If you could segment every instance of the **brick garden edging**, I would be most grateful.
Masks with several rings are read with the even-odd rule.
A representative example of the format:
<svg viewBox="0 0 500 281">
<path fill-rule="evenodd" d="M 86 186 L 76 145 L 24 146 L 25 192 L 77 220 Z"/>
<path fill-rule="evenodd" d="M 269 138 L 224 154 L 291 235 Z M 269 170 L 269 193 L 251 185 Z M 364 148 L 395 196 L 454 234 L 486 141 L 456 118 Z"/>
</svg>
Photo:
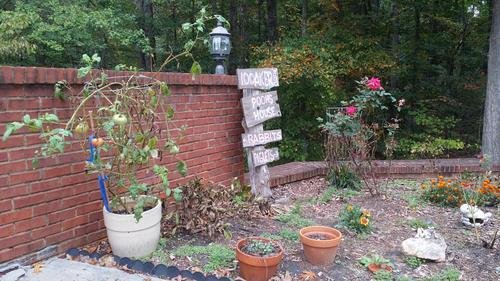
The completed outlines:
<svg viewBox="0 0 500 281">
<path fill-rule="evenodd" d="M 77 247 L 106 237 L 102 216 L 102 205 L 95 175 L 84 175 L 84 162 L 87 156 L 77 143 L 70 145 L 64 154 L 55 158 L 42 160 L 39 169 L 32 169 L 31 160 L 40 141 L 37 134 L 24 130 L 12 136 L 5 142 L 0 141 L 0 269 L 4 262 L 23 257 L 17 261 L 28 263 L 62 252 L 71 247 Z M 237 88 L 236 76 L 220 75 L 198 75 L 194 80 L 191 74 L 142 72 L 141 74 L 154 77 L 169 84 L 172 94 L 169 100 L 175 108 L 175 126 L 187 125 L 186 136 L 180 144 L 181 153 L 178 158 L 187 161 L 189 177 L 181 179 L 173 172 L 171 178 L 172 187 L 196 176 L 221 184 L 229 184 L 234 177 L 243 178 L 243 152 L 241 140 L 243 114 L 240 103 L 241 93 Z M 76 79 L 77 69 L 30 67 L 0 67 L 0 136 L 4 131 L 7 123 L 21 120 L 24 114 L 38 115 L 48 112 L 53 113 L 66 120 L 72 112 L 67 103 L 53 97 L 54 83 L 64 79 L 77 90 L 82 84 L 82 79 Z M 175 162 L 165 156 L 162 162 L 175 171 Z M 109 76 L 126 76 L 132 72 L 108 71 Z M 144 172 L 144 178 L 148 178 L 148 174 Z"/>
<path fill-rule="evenodd" d="M 392 160 L 389 167 L 389 161 L 378 160 L 372 162 L 375 169 L 375 174 L 377 177 L 408 178 L 421 178 L 440 175 L 449 176 L 456 175 L 465 171 L 476 172 L 480 172 L 479 160 L 474 158 L 457 158 L 455 159 L 438 159 L 434 160 L 430 159 L 410 160 Z M 275 187 L 281 185 L 310 178 L 317 176 L 325 176 L 328 171 L 326 162 L 320 161 L 312 161 L 308 162 L 293 162 L 276 166 L 270 168 L 271 180 L 271 186 Z M 500 166 L 495 166 L 492 171 L 500 172 Z"/>
</svg>

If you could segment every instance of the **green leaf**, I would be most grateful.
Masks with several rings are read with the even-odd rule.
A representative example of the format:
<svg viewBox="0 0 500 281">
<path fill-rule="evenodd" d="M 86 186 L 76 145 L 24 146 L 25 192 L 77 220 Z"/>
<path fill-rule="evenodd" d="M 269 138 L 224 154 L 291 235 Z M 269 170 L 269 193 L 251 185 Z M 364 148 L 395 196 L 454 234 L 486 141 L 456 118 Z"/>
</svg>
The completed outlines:
<svg viewBox="0 0 500 281">
<path fill-rule="evenodd" d="M 2 140 L 2 141 L 6 141 L 7 139 L 10 135 L 18 130 L 24 126 L 24 124 L 19 122 L 13 122 L 8 124 L 7 123 L 6 129 L 3 135 Z"/>
<path fill-rule="evenodd" d="M 95 53 L 95 54 L 92 55 L 92 62 L 97 62 L 98 64 L 101 60 L 101 56 L 100 58 L 99 55 Z"/>
<path fill-rule="evenodd" d="M 174 108 L 170 105 L 168 105 L 165 115 L 166 115 L 167 119 L 171 119 L 173 118 L 175 113 Z"/>
<path fill-rule="evenodd" d="M 142 214 L 144 211 L 144 206 L 145 202 L 144 201 L 144 197 L 141 197 L 137 199 L 136 204 L 134 208 L 134 216 L 137 222 L 142 218 Z"/>
<path fill-rule="evenodd" d="M 45 115 L 43 117 L 43 121 L 47 122 L 56 123 L 54 122 L 59 122 L 59 119 L 57 115 L 49 113 L 45 113 Z"/>
<path fill-rule="evenodd" d="M 192 74 L 193 78 L 194 79 L 196 75 L 197 75 L 201 74 L 202 70 L 201 65 L 198 63 L 200 62 L 194 61 L 191 67 L 190 72 Z"/>
<path fill-rule="evenodd" d="M 174 199 L 178 202 L 182 201 L 182 189 L 178 188 L 175 188 L 173 191 L 173 195 Z"/>
<path fill-rule="evenodd" d="M 185 176 L 186 176 L 187 172 L 187 167 L 186 163 L 182 160 L 181 160 L 177 162 L 176 168 L 180 175 Z"/>
<path fill-rule="evenodd" d="M 54 97 L 59 99 L 60 100 L 64 101 L 66 99 L 65 95 L 64 90 L 67 86 L 67 82 L 64 80 L 60 80 L 62 81 L 58 81 L 54 86 Z"/>
<path fill-rule="evenodd" d="M 91 69 L 91 66 L 84 66 L 86 67 L 82 67 L 78 69 L 77 74 L 77 78 L 82 78 L 86 76 L 87 76 Z"/>
<path fill-rule="evenodd" d="M 163 95 L 166 96 L 170 96 L 171 93 L 169 88 L 167 84 L 163 82 L 160 85 L 160 89 Z"/>
<path fill-rule="evenodd" d="M 170 188 L 166 188 L 165 191 L 166 196 L 168 197 L 172 194 L 172 190 Z"/>
</svg>

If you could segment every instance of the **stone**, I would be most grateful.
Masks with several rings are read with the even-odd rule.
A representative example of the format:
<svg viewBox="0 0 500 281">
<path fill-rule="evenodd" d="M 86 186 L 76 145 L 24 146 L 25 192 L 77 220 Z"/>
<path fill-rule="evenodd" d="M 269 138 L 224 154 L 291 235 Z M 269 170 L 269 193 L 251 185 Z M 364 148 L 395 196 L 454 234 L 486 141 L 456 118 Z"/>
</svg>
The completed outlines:
<svg viewBox="0 0 500 281">
<path fill-rule="evenodd" d="M 26 272 L 24 269 L 20 268 L 16 269 L 7 273 L 3 276 L 1 278 L 2 281 L 16 281 L 18 280 L 26 274 Z"/>
<path fill-rule="evenodd" d="M 410 256 L 415 256 L 422 259 L 426 259 L 435 261 L 442 262 L 446 260 L 446 250 L 447 246 L 445 241 L 433 228 L 423 229 L 418 227 L 417 232 L 415 237 L 404 240 L 401 245 L 404 254 Z"/>
<path fill-rule="evenodd" d="M 482 226 L 488 222 L 492 216 L 492 213 L 488 212 L 484 212 L 476 206 L 472 206 L 467 204 L 463 204 L 460 208 L 461 214 L 462 214 L 461 218 L 461 222 L 465 225 L 471 227 L 478 227 Z"/>
</svg>

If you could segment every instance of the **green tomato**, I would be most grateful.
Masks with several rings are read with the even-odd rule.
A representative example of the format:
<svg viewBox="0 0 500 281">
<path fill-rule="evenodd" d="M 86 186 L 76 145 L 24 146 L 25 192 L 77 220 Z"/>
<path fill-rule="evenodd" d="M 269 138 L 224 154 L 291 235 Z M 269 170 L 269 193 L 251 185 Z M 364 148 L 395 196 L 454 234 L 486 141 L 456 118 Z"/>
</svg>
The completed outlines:
<svg viewBox="0 0 500 281">
<path fill-rule="evenodd" d="M 126 124 L 127 124 L 127 117 L 125 115 L 121 114 L 118 113 L 118 114 L 113 115 L 113 117 L 112 119 L 114 123 L 119 125 L 122 126 Z"/>
<path fill-rule="evenodd" d="M 84 135 L 87 133 L 89 128 L 86 122 L 82 122 L 80 123 L 75 127 L 75 131 L 77 134 Z"/>
</svg>

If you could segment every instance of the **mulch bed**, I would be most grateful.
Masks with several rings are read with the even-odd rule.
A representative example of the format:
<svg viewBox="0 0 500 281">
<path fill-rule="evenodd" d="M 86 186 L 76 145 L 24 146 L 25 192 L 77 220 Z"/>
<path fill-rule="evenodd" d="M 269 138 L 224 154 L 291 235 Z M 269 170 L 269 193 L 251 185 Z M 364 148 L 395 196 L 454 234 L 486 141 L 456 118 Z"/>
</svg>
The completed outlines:
<svg viewBox="0 0 500 281">
<path fill-rule="evenodd" d="M 275 213 L 285 213 L 293 209 L 297 202 L 301 202 L 304 217 L 313 221 L 317 224 L 336 227 L 343 233 L 343 240 L 338 251 L 334 264 L 326 266 L 313 266 L 305 261 L 300 242 L 283 239 L 279 240 L 285 251 L 284 260 L 279 271 L 284 276 L 286 272 L 294 280 L 303 280 L 304 272 L 316 274 L 318 280 L 370 280 L 373 276 L 368 270 L 359 264 L 358 259 L 371 253 L 380 255 L 391 260 L 394 265 L 394 276 L 406 275 L 416 279 L 433 275 L 448 267 L 454 267 L 462 273 L 462 280 L 499 280 L 500 254 L 498 250 L 498 242 L 493 249 L 484 248 L 482 242 L 478 240 L 476 234 L 482 239 L 490 242 L 498 226 L 498 211 L 496 207 L 482 208 L 495 214 L 488 224 L 480 228 L 477 234 L 474 229 L 465 228 L 461 223 L 459 208 L 445 208 L 423 203 L 411 208 L 408 202 L 408 197 L 417 193 L 419 183 L 411 180 L 392 180 L 381 189 L 383 196 L 373 197 L 364 191 L 348 200 L 335 195 L 329 203 L 320 203 L 313 199 L 321 196 L 327 187 L 325 179 L 318 177 L 277 187 L 273 191 Z M 284 229 L 299 230 L 278 221 L 273 216 L 266 216 L 256 213 L 253 219 L 249 220 L 234 218 L 229 229 L 232 234 L 231 240 L 219 237 L 212 241 L 201 235 L 178 234 L 173 237 L 168 237 L 165 249 L 166 253 L 182 245 L 206 245 L 214 242 L 234 247 L 239 239 L 251 236 L 259 236 L 265 233 L 277 235 Z M 402 253 L 400 245 L 402 241 L 417 234 L 407 221 L 418 219 L 435 226 L 436 230 L 444 237 L 448 246 L 446 262 L 438 263 L 428 261 L 414 270 L 404 262 L 406 258 Z M 338 215 L 343 206 L 345 203 L 356 204 L 371 211 L 373 223 L 373 233 L 361 236 L 339 226 Z M 175 257 L 170 255 L 169 265 L 197 271 L 204 262 L 203 258 L 191 257 Z M 214 273 L 219 276 L 237 277 L 237 264 L 229 268 Z M 289 280 L 285 278 L 278 280 Z"/>
</svg>

